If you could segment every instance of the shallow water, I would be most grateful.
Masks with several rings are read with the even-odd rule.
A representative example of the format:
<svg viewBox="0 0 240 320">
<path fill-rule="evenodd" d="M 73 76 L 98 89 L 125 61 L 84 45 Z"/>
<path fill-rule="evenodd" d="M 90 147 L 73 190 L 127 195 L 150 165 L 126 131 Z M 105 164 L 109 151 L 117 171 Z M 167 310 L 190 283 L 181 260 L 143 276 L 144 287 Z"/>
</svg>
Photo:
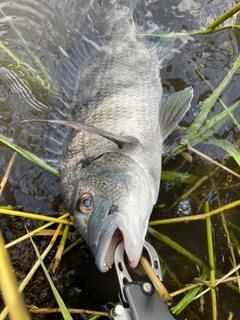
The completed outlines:
<svg viewBox="0 0 240 320">
<path fill-rule="evenodd" d="M 67 114 L 68 106 L 62 102 L 67 100 L 64 90 L 59 90 L 64 83 L 60 71 L 66 55 L 70 55 L 79 36 L 78 30 L 83 28 L 82 21 L 89 6 L 89 1 L 81 1 L 81 6 L 75 1 L 21 1 L 17 0 L 9 2 L 0 0 L 0 7 L 5 16 L 0 18 L 0 42 L 19 59 L 39 71 L 39 76 L 35 76 L 23 64 L 17 65 L 15 58 L 11 57 L 1 47 L 0 54 L 1 65 L 0 70 L 0 132 L 12 138 L 19 145 L 46 159 L 53 159 L 52 153 L 46 149 L 54 147 L 55 159 L 60 159 L 62 148 L 46 138 L 49 136 L 61 142 L 62 132 L 53 133 L 52 127 L 48 125 L 18 124 L 20 120 L 38 117 L 43 119 L 56 116 L 57 109 L 61 109 L 63 119 Z M 214 89 L 228 73 L 239 53 L 239 36 L 234 37 L 232 29 L 205 36 L 191 36 L 191 39 L 161 72 L 163 86 L 165 94 L 181 90 L 190 84 L 194 89 L 194 99 L 190 110 L 182 121 L 182 125 L 189 126 L 200 110 L 201 104 L 211 93 L 211 86 L 197 73 L 198 69 Z M 82 244 L 65 256 L 53 279 L 68 307 L 96 309 L 110 301 L 117 302 L 118 286 L 114 269 L 103 275 L 97 271 L 89 250 Z M 6 186 L 0 200 L 1 205 L 21 206 L 24 211 L 49 215 L 65 208 L 60 197 L 59 178 L 45 171 L 18 155 Z M 203 1 L 169 1 L 149 1 L 148 10 L 152 13 L 154 22 L 165 27 L 171 31 L 188 31 L 203 28 L 232 4 L 216 0 L 207 4 Z M 203 211 L 202 201 L 208 200 L 212 209 L 218 207 L 218 198 L 223 205 L 239 199 L 240 192 L 237 179 L 233 178 L 231 182 L 226 182 L 227 174 L 219 170 L 212 178 L 207 180 L 189 195 L 192 214 Z M 148 238 L 158 251 L 164 266 L 176 275 L 178 282 L 166 272 L 164 282 L 169 290 L 173 291 L 184 285 L 193 281 L 199 274 L 195 264 L 160 241 Z M 157 229 L 168 236 L 195 255 L 208 265 L 205 221 L 158 226 Z M 154 209 L 152 219 L 162 219 L 176 216 L 180 213 L 179 205 L 171 206 L 191 185 L 175 181 L 162 181 L 158 204 L 159 208 Z M 218 215 L 212 219 L 217 270 L 226 274 L 231 268 L 231 257 L 221 219 Z M 201 178 L 214 169 L 212 165 L 198 156 L 191 153 L 193 157 L 192 163 L 187 162 L 180 155 L 171 157 L 163 164 L 163 170 L 174 170 L 194 175 Z M 39 307 L 56 306 L 41 270 L 24 292 L 26 304 L 33 304 Z M 239 294 L 223 284 L 217 292 L 219 320 L 227 320 L 229 312 L 234 312 L 234 319 L 240 316 Z M 28 242 L 9 250 L 13 264 L 20 280 L 28 270 L 35 256 Z M 0 219 L 1 225 L 6 241 L 10 241 L 25 233 L 24 223 L 31 229 L 37 227 L 41 223 L 17 218 L 7 218 L 2 215 Z M 177 319 L 212 319 L 210 294 L 208 292 L 201 304 L 193 302 Z M 195 147 L 219 162 L 226 161 L 226 165 L 233 170 L 238 166 L 220 147 L 201 143 Z M 220 97 L 228 107 L 239 100 L 239 82 L 238 71 Z M 230 119 L 212 136 L 217 139 L 227 139 L 234 143 L 239 137 L 239 132 Z M 0 174 L 2 178 L 12 154 L 11 150 L 4 146 L 0 146 Z M 239 226 L 239 214 L 237 208 L 226 213 L 226 219 Z M 39 248 L 44 249 L 49 239 L 36 237 Z M 218 113 L 222 108 L 219 102 L 212 108 L 210 118 Z M 33 319 L 61 319 L 61 316 L 38 316 Z M 44 89 L 43 81 L 51 84 L 50 89 Z M 238 122 L 240 114 L 237 110 L 234 114 Z M 54 254 L 54 249 L 46 262 L 50 262 Z M 31 55 L 30 51 L 38 57 L 38 61 Z M 74 319 L 82 319 L 85 317 L 75 316 Z M 174 303 L 181 299 L 175 296 Z M 237 264 L 239 259 L 235 250 Z M 238 240 L 240 234 L 235 233 Z"/>
</svg>

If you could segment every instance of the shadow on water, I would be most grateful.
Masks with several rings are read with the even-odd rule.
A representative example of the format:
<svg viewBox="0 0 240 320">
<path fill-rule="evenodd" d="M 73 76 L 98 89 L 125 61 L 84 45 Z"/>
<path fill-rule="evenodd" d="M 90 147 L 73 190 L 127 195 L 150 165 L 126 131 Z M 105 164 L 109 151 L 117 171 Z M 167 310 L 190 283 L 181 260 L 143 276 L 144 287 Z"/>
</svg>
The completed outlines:
<svg viewBox="0 0 240 320">
<path fill-rule="evenodd" d="M 16 143 L 47 160 L 53 159 L 53 140 L 60 142 L 54 148 L 56 164 L 61 156 L 61 145 L 62 133 L 52 133 L 52 129 L 49 125 L 13 124 L 23 119 L 55 117 L 56 108 L 62 108 L 62 118 L 66 117 L 68 108 L 62 101 L 66 97 L 59 84 L 63 83 L 59 71 L 61 67 L 61 59 L 71 54 L 71 49 L 74 45 L 73 40 L 78 40 L 78 33 L 72 31 L 84 26 L 80 23 L 89 7 L 89 1 L 81 1 L 81 11 L 76 1 L 45 1 L 15 1 L 8 2 L 0 1 L 0 7 L 6 17 L 1 15 L 0 24 L 0 63 L 0 133 L 13 138 Z M 194 89 L 194 97 L 192 107 L 180 125 L 189 126 L 199 112 L 202 103 L 212 92 L 210 85 L 199 75 L 198 70 L 214 89 L 227 74 L 238 56 L 239 45 L 231 30 L 224 31 L 204 36 L 191 36 L 191 39 L 161 72 L 164 93 L 170 93 L 181 90 L 190 84 Z M 118 284 L 114 270 L 110 270 L 107 274 L 101 274 L 96 268 L 88 248 L 83 243 L 65 255 L 53 278 L 55 284 L 68 307 L 98 310 L 100 305 L 104 310 L 108 301 L 115 303 L 118 299 Z M 0 200 L 0 205 L 20 206 L 21 210 L 49 215 L 65 209 L 61 200 L 59 183 L 60 179 L 40 168 L 18 155 Z M 178 179 L 174 181 L 162 181 L 158 203 L 152 215 L 151 220 L 175 217 L 181 215 L 203 212 L 203 201 L 208 201 L 212 209 L 225 204 L 238 200 L 240 193 L 238 180 L 219 170 L 189 195 L 187 206 L 180 208 L 181 204 L 171 205 L 191 187 Z M 226 5 L 217 0 L 207 4 L 203 1 L 149 1 L 148 9 L 152 14 L 154 23 L 164 25 L 168 30 L 181 32 L 203 28 L 226 9 Z M 150 241 L 158 251 L 166 271 L 164 281 L 171 293 L 200 275 L 196 265 L 187 258 L 148 235 Z M 160 232 L 167 235 L 208 265 L 206 233 L 205 221 L 157 226 Z M 41 307 L 55 307 L 56 303 L 42 271 L 40 269 L 24 291 L 25 303 Z M 232 268 L 231 257 L 225 233 L 220 215 L 212 219 L 216 268 L 224 275 Z M 163 170 L 178 171 L 201 178 L 213 170 L 214 166 L 193 153 L 191 163 L 183 159 L 181 155 L 171 156 L 163 163 Z M 8 250 L 19 281 L 23 279 L 35 260 L 35 254 L 28 240 Z M 0 225 L 7 243 L 25 234 L 25 225 L 31 230 L 41 225 L 38 221 L 1 215 Z M 217 291 L 219 320 L 227 320 L 229 312 L 234 312 L 234 319 L 240 315 L 239 294 L 230 287 L 223 285 Z M 201 301 L 194 302 L 175 319 L 211 320 L 211 299 L 208 292 Z M 198 144 L 197 149 L 234 170 L 238 168 L 236 162 L 227 156 L 224 150 L 214 145 Z M 230 106 L 239 99 L 239 70 L 221 97 L 226 105 Z M 217 139 L 226 139 L 232 142 L 239 140 L 239 132 L 229 119 L 213 136 Z M 1 144 L 0 149 L 0 176 L 3 176 L 13 152 Z M 236 225 L 240 224 L 238 209 L 233 209 L 225 214 L 226 219 Z M 35 237 L 36 243 L 41 251 L 45 249 L 49 241 L 48 237 Z M 32 319 L 61 319 L 61 315 L 33 315 Z M 212 108 L 210 118 L 221 110 L 221 105 L 218 101 Z M 49 264 L 56 251 L 55 246 L 44 261 Z M 7 53 L 7 49 L 22 61 L 17 61 Z M 27 47 L 37 56 L 38 61 L 27 51 Z M 86 319 L 86 317 L 74 315 L 73 319 Z M 40 71 L 37 76 L 32 70 L 37 67 Z M 19 76 L 18 80 L 14 79 L 14 72 Z M 45 83 L 50 83 L 50 88 L 45 88 Z M 175 296 L 174 303 L 181 299 Z M 240 121 L 238 112 L 235 119 Z M 240 257 L 236 253 L 237 264 Z M 19 32 L 25 40 L 19 38 Z"/>
</svg>

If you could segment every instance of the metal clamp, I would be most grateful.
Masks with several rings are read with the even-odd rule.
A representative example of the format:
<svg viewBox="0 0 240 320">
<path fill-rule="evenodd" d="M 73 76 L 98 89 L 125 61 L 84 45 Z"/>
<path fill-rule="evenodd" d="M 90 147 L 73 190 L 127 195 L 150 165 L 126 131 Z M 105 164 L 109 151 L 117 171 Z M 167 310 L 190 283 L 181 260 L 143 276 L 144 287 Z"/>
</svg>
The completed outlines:
<svg viewBox="0 0 240 320">
<path fill-rule="evenodd" d="M 115 320 L 174 320 L 167 306 L 161 298 L 151 282 L 133 281 L 132 280 L 126 268 L 124 261 L 124 245 L 122 241 L 118 246 L 115 252 L 115 267 L 116 269 L 120 287 L 120 300 L 121 304 L 112 309 L 110 313 L 110 317 Z M 144 247 L 148 253 L 151 266 L 158 277 L 162 282 L 162 276 L 158 256 L 155 250 L 150 244 L 145 241 Z"/>
</svg>

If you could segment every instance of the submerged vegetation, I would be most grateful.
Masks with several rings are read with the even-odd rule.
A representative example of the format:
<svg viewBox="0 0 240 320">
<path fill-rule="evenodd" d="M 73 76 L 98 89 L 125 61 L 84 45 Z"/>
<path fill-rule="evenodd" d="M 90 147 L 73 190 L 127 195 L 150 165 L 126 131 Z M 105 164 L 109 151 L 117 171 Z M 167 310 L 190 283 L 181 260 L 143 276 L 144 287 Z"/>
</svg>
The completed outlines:
<svg viewBox="0 0 240 320">
<path fill-rule="evenodd" d="M 176 155 L 187 150 L 193 154 L 196 150 L 192 147 L 200 143 L 218 146 L 236 161 L 235 169 L 231 170 L 223 163 L 220 169 L 215 161 L 206 176 L 201 178 L 196 175 L 173 171 L 163 171 L 162 176 L 163 181 L 177 181 L 181 184 L 186 183 L 189 187 L 185 192 L 179 196 L 171 207 L 178 205 L 180 201 L 190 196 L 194 199 L 199 207 L 200 214 L 196 211 L 193 215 L 157 220 L 149 222 L 148 235 L 150 241 L 165 244 L 196 265 L 195 280 L 183 288 L 171 293 L 172 298 L 178 296 L 183 299 L 172 309 L 173 314 L 178 314 L 197 298 L 199 302 L 198 309 L 204 308 L 203 303 L 205 294 L 210 291 L 211 295 L 212 320 L 217 320 L 218 304 L 217 289 L 221 284 L 226 286 L 240 294 L 239 264 L 240 248 L 239 242 L 240 234 L 240 228 L 235 220 L 231 221 L 231 216 L 235 213 L 234 208 L 240 207 L 240 199 L 226 204 L 222 203 L 218 191 L 222 189 L 232 188 L 234 179 L 237 187 L 239 183 L 240 149 L 230 141 L 217 139 L 212 134 L 222 127 L 223 122 L 230 119 L 239 131 L 240 125 L 234 115 L 234 111 L 239 109 L 239 100 L 229 107 L 224 104 L 221 97 L 222 93 L 240 67 L 240 57 L 238 57 L 230 71 L 215 89 L 208 83 L 212 90 L 208 98 L 203 101 L 200 112 L 185 133 L 186 141 L 174 149 L 173 154 Z M 27 306 L 31 313 L 48 313 L 62 312 L 63 319 L 72 319 L 70 313 L 76 313 L 95 314 L 90 319 L 96 319 L 101 316 L 108 316 L 107 312 L 98 312 L 82 309 L 67 309 L 52 281 L 43 261 L 54 245 L 58 236 L 62 236 L 59 251 L 50 266 L 50 270 L 54 273 L 63 255 L 80 242 L 80 238 L 72 242 L 69 247 L 65 248 L 69 227 L 72 223 L 67 212 L 62 212 L 58 218 L 27 213 L 6 206 L 0 208 L 0 213 L 7 215 L 47 221 L 44 225 L 30 232 L 26 231 L 26 235 L 5 245 L 5 250 L 35 235 L 52 236 L 48 246 L 41 255 L 33 242 L 38 260 L 21 284 L 18 291 L 22 292 L 40 265 L 42 266 L 57 301 L 59 308 L 37 308 L 33 306 Z M 185 223 L 195 221 L 199 222 L 202 220 L 206 221 L 207 252 L 204 254 L 208 257 L 204 261 L 169 237 L 155 229 L 157 225 Z M 58 90 L 54 81 L 50 76 L 48 71 L 30 50 L 19 32 L 14 26 L 13 21 L 1 12 L 5 19 L 8 19 L 10 25 L 18 37 L 22 39 L 24 48 L 36 66 L 36 70 L 12 54 L 4 44 L 0 41 L 0 47 L 12 60 L 12 65 L 5 66 L 18 74 L 28 86 L 28 77 L 32 74 L 32 81 L 37 81 L 45 89 L 57 94 Z M 215 215 L 219 215 L 222 224 L 225 241 L 229 248 L 232 269 L 223 274 L 222 270 L 217 270 L 213 236 L 213 220 Z M 15 302 L 11 301 L 12 296 L 16 297 L 18 293 L 13 285 L 13 291 L 4 291 L 4 287 L 9 288 L 15 282 L 9 274 L 9 264 L 7 272 L 4 268 L 8 260 L 0 235 L 0 257 L 1 261 L 0 276 L 0 283 L 6 307 L 0 314 L 0 320 L 5 318 L 9 312 L 10 319 L 16 319 L 14 314 Z M 0 134 L 0 142 L 39 166 L 52 173 L 59 176 L 58 172 L 46 164 L 40 159 L 26 150 L 17 146 L 9 139 Z M 211 186 L 209 194 L 218 194 L 212 207 L 207 200 L 204 203 L 197 198 L 210 198 L 206 190 L 206 196 L 202 197 L 202 190 L 198 191 L 206 180 L 210 180 Z M 218 24 L 222 22 L 222 18 L 218 18 L 216 23 L 211 25 L 204 31 L 191 32 L 190 34 L 203 34 L 220 31 L 224 28 L 240 28 L 233 25 L 217 28 Z M 163 259 L 162 264 L 165 274 L 171 281 L 180 286 L 177 276 Z M 15 152 L 0 185 L 0 194 L 2 193 L 16 155 Z M 227 178 L 218 185 L 213 179 L 220 170 L 226 170 Z M 222 111 L 211 118 L 209 114 L 217 100 L 222 104 Z M 29 319 L 21 299 L 19 299 L 17 305 L 23 314 L 20 319 Z M 237 319 L 238 315 L 230 314 L 227 320 Z M 185 34 L 169 34 L 166 36 L 186 36 Z M 48 227 L 57 225 L 56 230 L 49 230 Z M 157 206 L 163 208 L 167 205 L 163 203 Z M 232 11 L 240 10 L 239 4 Z M 217 202 L 219 208 L 213 209 Z M 223 18 L 230 17 L 225 14 Z M 196 315 L 193 319 L 198 319 Z"/>
</svg>

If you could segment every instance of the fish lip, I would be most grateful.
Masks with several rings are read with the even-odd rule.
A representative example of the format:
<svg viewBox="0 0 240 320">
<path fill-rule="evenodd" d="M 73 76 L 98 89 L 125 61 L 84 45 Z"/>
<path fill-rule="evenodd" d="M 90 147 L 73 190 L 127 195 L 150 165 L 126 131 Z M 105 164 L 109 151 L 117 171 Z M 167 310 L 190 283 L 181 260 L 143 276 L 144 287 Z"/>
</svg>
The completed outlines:
<svg viewBox="0 0 240 320">
<path fill-rule="evenodd" d="M 116 247 L 117 248 L 118 244 L 122 242 L 124 238 L 122 233 L 119 227 L 117 227 L 121 224 L 112 221 L 116 219 L 113 218 L 108 216 L 106 219 L 107 220 L 104 225 L 101 232 L 100 236 L 98 240 L 98 249 L 95 258 L 95 262 L 99 270 L 104 273 L 108 271 L 111 267 L 114 262 L 114 256 Z"/>
</svg>

